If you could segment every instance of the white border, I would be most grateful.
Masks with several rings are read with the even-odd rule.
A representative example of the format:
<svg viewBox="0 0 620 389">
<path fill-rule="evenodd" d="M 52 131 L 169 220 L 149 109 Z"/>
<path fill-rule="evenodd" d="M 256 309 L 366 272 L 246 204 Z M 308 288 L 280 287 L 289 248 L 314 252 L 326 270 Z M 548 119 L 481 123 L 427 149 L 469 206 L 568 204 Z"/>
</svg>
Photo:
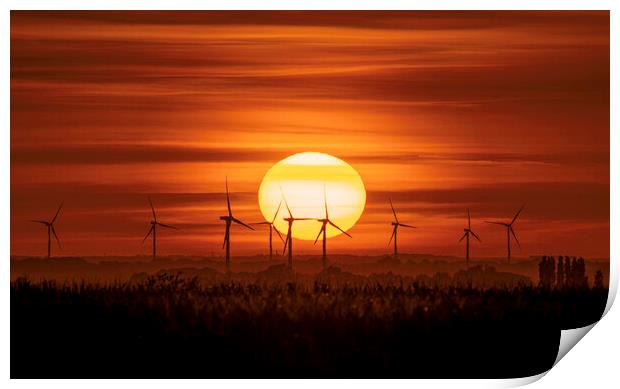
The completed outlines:
<svg viewBox="0 0 620 389">
<path fill-rule="evenodd" d="M 224 2 L 202 2 L 187 0 L 164 1 L 96 0 L 83 1 L 73 0 L 48 1 L 44 0 L 10 0 L 2 2 L 0 16 L 1 46 L 0 107 L 0 140 L 2 147 L 0 154 L 0 200 L 2 205 L 0 209 L 0 248 L 4 262 L 1 271 L 4 280 L 9 280 L 10 242 L 9 238 L 10 214 L 10 167 L 9 162 L 10 140 L 10 61 L 9 56 L 10 34 L 10 9 L 70 9 L 93 10 L 101 9 L 122 10 L 160 9 L 164 10 L 201 9 L 227 10 L 240 9 L 311 9 L 318 10 L 363 9 L 372 10 L 383 9 L 454 10 L 466 9 L 479 10 L 611 10 L 611 70 L 618 67 L 618 40 L 613 37 L 618 35 L 617 1 L 537 0 L 514 0 L 506 1 L 472 0 L 468 1 L 446 0 L 439 2 L 426 1 L 422 2 L 389 0 L 375 1 L 333 1 L 317 0 L 304 2 L 231 0 Z M 571 353 L 537 385 L 545 387 L 572 387 L 595 386 L 612 387 L 618 382 L 617 361 L 619 343 L 616 329 L 620 327 L 620 315 L 617 308 L 607 314 L 604 320 L 577 348 L 585 350 Z M 611 196 L 610 251 L 611 261 L 610 298 L 606 311 L 608 311 L 617 292 L 618 278 L 618 241 L 612 238 L 619 236 L 618 223 L 620 219 L 618 180 L 612 174 L 618 170 L 619 160 L 616 153 L 620 151 L 618 135 L 611 130 Z M 351 380 L 346 382 L 357 388 L 364 389 L 387 383 L 393 388 L 409 388 L 413 385 L 422 385 L 426 387 L 489 387 L 522 385 L 538 380 L 541 376 L 509 380 L 389 380 Z M 0 297 L 2 304 L 0 348 L 2 378 L 8 380 L 10 373 L 9 287 L 4 283 Z M 340 383 L 333 380 L 315 381 L 268 380 L 251 382 L 252 387 L 273 389 L 288 388 L 293 384 L 300 389 L 316 389 L 317 384 L 335 387 Z M 45 383 L 48 387 L 79 388 L 85 386 L 106 388 L 112 383 L 123 387 L 136 385 L 130 380 L 101 380 L 97 381 L 73 380 L 59 380 Z M 205 383 L 216 385 L 220 388 L 241 387 L 250 382 L 241 380 L 183 380 L 184 385 L 203 388 Z M 611 109 L 611 128 L 617 130 L 617 103 L 618 81 L 612 70 Z M 39 381 L 23 380 L 19 381 L 13 380 L 8 385 L 18 387 L 39 385 Z M 148 380 L 139 383 L 153 387 L 169 386 L 169 381 Z M 54 350 L 50 350 L 50 358 L 54 358 Z"/>
</svg>

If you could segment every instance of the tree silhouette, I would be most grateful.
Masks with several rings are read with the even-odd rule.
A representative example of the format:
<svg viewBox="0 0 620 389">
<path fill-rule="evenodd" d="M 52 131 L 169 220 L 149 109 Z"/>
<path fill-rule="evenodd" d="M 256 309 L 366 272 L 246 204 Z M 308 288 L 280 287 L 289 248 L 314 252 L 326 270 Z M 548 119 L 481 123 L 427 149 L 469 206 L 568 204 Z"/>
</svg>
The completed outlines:
<svg viewBox="0 0 620 389">
<path fill-rule="evenodd" d="M 585 261 L 583 257 L 580 257 L 577 261 L 577 286 L 581 288 L 585 288 L 588 284 L 588 280 L 586 274 Z"/>
<path fill-rule="evenodd" d="M 563 257 L 559 255 L 557 267 L 556 286 L 559 288 L 563 288 L 564 284 L 564 268 Z"/>
<path fill-rule="evenodd" d="M 604 288 L 603 279 L 603 273 L 600 271 L 602 270 L 597 270 L 595 275 L 594 282 L 594 289 L 599 289 L 599 290 Z"/>
<path fill-rule="evenodd" d="M 564 270 L 565 272 L 565 285 L 568 287 L 572 287 L 572 271 L 571 266 L 570 259 L 567 255 L 565 258 Z"/>
</svg>

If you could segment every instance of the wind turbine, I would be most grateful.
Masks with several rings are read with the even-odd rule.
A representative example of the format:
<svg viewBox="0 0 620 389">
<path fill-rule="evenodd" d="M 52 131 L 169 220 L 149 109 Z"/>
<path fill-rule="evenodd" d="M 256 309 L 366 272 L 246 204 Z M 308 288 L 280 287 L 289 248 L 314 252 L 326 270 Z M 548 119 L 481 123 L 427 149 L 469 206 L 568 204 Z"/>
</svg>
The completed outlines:
<svg viewBox="0 0 620 389">
<path fill-rule="evenodd" d="M 476 239 L 480 242 L 481 242 L 480 238 L 471 230 L 471 224 L 470 211 L 468 207 L 467 211 L 468 219 L 468 227 L 464 229 L 465 233 L 464 234 L 460 239 L 459 242 L 461 242 L 465 237 L 466 239 L 466 266 L 469 267 L 469 260 L 470 256 L 469 247 L 470 247 L 469 240 L 469 236 L 470 234 Z"/>
<path fill-rule="evenodd" d="M 272 261 L 272 252 L 273 254 L 272 245 L 272 234 L 274 229 L 281 241 L 284 243 L 284 240 L 281 235 L 279 231 L 274 227 L 274 223 L 278 214 L 282 204 L 282 200 L 281 200 L 273 217 L 271 221 L 267 221 L 255 223 L 251 224 L 258 225 L 269 225 L 269 261 Z"/>
<path fill-rule="evenodd" d="M 227 179 L 226 177 L 226 195 L 228 215 L 224 216 L 220 216 L 220 220 L 224 220 L 226 223 L 226 227 L 224 241 L 223 245 L 226 249 L 226 267 L 227 271 L 230 271 L 230 229 L 232 222 L 239 224 L 249 229 L 254 230 L 254 228 L 244 223 L 240 220 L 234 217 L 232 213 L 229 192 L 228 188 Z"/>
<path fill-rule="evenodd" d="M 293 215 L 285 197 L 281 187 L 280 186 L 281 194 L 290 217 L 283 219 L 288 222 L 288 227 L 287 234 L 284 247 L 284 252 L 288 249 L 288 266 L 290 270 L 292 270 L 293 264 L 293 258 L 292 249 L 293 245 L 292 234 L 292 229 L 294 221 L 315 220 L 311 218 L 295 218 Z"/>
<path fill-rule="evenodd" d="M 173 229 L 177 229 L 176 227 L 169 225 L 161 223 L 157 220 L 156 213 L 152 202 L 150 197 L 150 195 L 148 199 L 152 212 L 153 218 L 150 223 L 151 226 L 149 230 L 141 243 L 144 243 L 148 237 L 152 234 L 152 260 L 154 261 L 156 260 L 157 238 L 157 226 L 165 228 Z"/>
<path fill-rule="evenodd" d="M 410 225 L 404 224 L 399 222 L 397 215 L 392 203 L 391 199 L 389 199 L 391 207 L 394 217 L 394 221 L 391 223 L 393 227 L 393 231 L 389 241 L 388 246 L 394 239 L 394 255 L 395 259 L 398 255 L 397 246 L 397 234 L 398 228 L 402 226 L 403 227 L 415 229 L 416 227 Z"/>
<path fill-rule="evenodd" d="M 60 241 L 55 231 L 54 224 L 59 214 L 62 207 L 63 207 L 63 203 L 61 203 L 57 210 L 56 214 L 54 216 L 50 221 L 38 220 L 29 220 L 32 222 L 42 224 L 46 226 L 47 228 L 48 243 L 47 244 L 47 258 L 51 258 L 51 235 L 53 234 L 56 240 L 59 247 L 61 247 Z"/>
<path fill-rule="evenodd" d="M 511 255 L 511 233 L 520 248 L 520 243 L 514 231 L 513 226 L 524 207 L 524 204 L 518 211 L 513 218 L 511 222 L 507 223 L 506 222 L 502 222 L 486 221 L 486 223 L 494 224 L 499 225 L 506 227 L 507 231 L 507 257 L 508 263 L 510 263 Z"/>
<path fill-rule="evenodd" d="M 322 223 L 322 226 L 315 240 L 314 244 L 316 244 L 322 233 L 323 237 L 323 242 L 322 261 L 324 270 L 327 266 L 327 262 L 326 243 L 327 240 L 326 235 L 326 229 L 328 224 L 339 230 L 346 235 L 351 238 L 353 237 L 345 231 L 334 223 L 329 219 L 327 202 L 326 195 L 326 188 L 324 185 L 324 199 L 325 217 L 321 219 L 314 219 Z"/>
</svg>

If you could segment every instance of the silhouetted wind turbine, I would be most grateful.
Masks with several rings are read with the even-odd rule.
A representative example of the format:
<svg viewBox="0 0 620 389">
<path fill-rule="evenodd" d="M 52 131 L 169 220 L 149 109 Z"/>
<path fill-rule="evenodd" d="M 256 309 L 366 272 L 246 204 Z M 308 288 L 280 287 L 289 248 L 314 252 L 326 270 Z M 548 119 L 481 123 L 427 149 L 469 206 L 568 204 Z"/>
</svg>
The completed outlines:
<svg viewBox="0 0 620 389">
<path fill-rule="evenodd" d="M 393 231 L 389 241 L 388 246 L 394 239 L 394 257 L 398 257 L 397 244 L 397 232 L 399 227 L 414 228 L 412 229 L 418 228 L 413 226 L 405 224 L 399 222 L 397 215 L 392 203 L 391 199 L 389 199 L 391 207 L 394 217 L 394 221 L 391 223 L 393 227 Z"/>
<path fill-rule="evenodd" d="M 465 233 L 464 234 L 460 239 L 459 242 L 461 242 L 465 237 L 466 239 L 466 265 L 468 268 L 469 264 L 470 253 L 469 250 L 470 245 L 469 242 L 469 236 L 470 234 L 474 236 L 474 238 L 481 242 L 480 238 L 471 230 L 471 222 L 470 211 L 471 210 L 467 209 L 468 221 L 468 227 L 464 229 Z"/>
<path fill-rule="evenodd" d="M 61 247 L 60 241 L 55 231 L 54 224 L 58 216 L 63 205 L 63 203 L 61 203 L 56 213 L 53 218 L 49 221 L 39 220 L 30 220 L 31 222 L 38 223 L 45 225 L 47 228 L 48 243 L 47 246 L 47 258 L 51 258 L 51 235 L 53 234 L 56 240 L 59 247 Z"/>
<path fill-rule="evenodd" d="M 273 217 L 271 221 L 267 221 L 255 223 L 251 223 L 254 225 L 269 225 L 269 261 L 272 261 L 272 252 L 273 254 L 272 245 L 272 234 L 274 229 L 281 241 L 284 243 L 284 240 L 281 235 L 279 231 L 274 227 L 274 223 L 282 204 L 282 200 L 281 200 Z"/>
<path fill-rule="evenodd" d="M 514 224 L 524 207 L 524 204 L 518 211 L 513 218 L 511 222 L 507 223 L 506 222 L 502 222 L 486 221 L 486 223 L 495 224 L 500 225 L 506 227 L 507 231 L 507 257 L 508 263 L 510 263 L 511 255 L 511 240 L 510 236 L 512 235 L 520 248 L 520 244 L 512 226 Z"/>
<path fill-rule="evenodd" d="M 230 271 L 230 229 L 232 222 L 239 224 L 249 229 L 254 230 L 254 228 L 244 223 L 240 220 L 234 217 L 232 213 L 229 192 L 228 188 L 227 179 L 226 177 L 226 195 L 228 215 L 224 216 L 220 216 L 220 220 L 224 220 L 226 223 L 226 228 L 224 241 L 223 245 L 226 249 L 226 267 L 227 271 Z"/>
<path fill-rule="evenodd" d="M 322 233 L 323 237 L 323 242 L 322 261 L 324 270 L 327 266 L 327 262 L 326 243 L 327 240 L 326 235 L 326 229 L 328 224 L 339 230 L 346 235 L 351 238 L 352 236 L 345 231 L 334 223 L 329 219 L 328 210 L 327 200 L 326 195 L 326 188 L 324 185 L 324 199 L 325 217 L 321 219 L 314 219 L 322 223 L 322 226 L 315 240 L 314 244 L 316 244 Z"/>
<path fill-rule="evenodd" d="M 315 220 L 311 218 L 295 218 L 293 215 L 285 197 L 281 187 L 280 186 L 281 194 L 290 217 L 283 219 L 288 222 L 288 227 L 287 234 L 284 247 L 284 253 L 288 249 L 288 266 L 291 271 L 293 266 L 292 239 L 292 229 L 294 221 L 311 220 Z"/>
<path fill-rule="evenodd" d="M 152 212 L 153 218 L 150 223 L 151 226 L 149 230 L 141 243 L 144 243 L 148 237 L 152 234 L 152 260 L 154 261 L 156 260 L 157 240 L 157 227 L 159 226 L 165 228 L 174 229 L 178 229 L 171 225 L 160 223 L 157 219 L 156 213 L 152 202 L 150 196 L 148 198 L 149 202 Z"/>
</svg>

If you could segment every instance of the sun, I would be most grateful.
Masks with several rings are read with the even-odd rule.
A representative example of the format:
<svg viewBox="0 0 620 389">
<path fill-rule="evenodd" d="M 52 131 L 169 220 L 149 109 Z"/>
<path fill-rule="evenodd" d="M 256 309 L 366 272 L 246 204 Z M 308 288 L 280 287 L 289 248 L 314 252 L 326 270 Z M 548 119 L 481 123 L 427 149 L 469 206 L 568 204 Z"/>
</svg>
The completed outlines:
<svg viewBox="0 0 620 389">
<path fill-rule="evenodd" d="M 335 224 L 346 231 L 353 227 L 363 213 L 366 201 L 366 190 L 361 177 L 357 171 L 345 161 L 328 154 L 316 152 L 305 152 L 292 155 L 278 162 L 269 169 L 262 180 L 258 194 L 259 207 L 266 220 L 271 222 L 284 194 L 294 218 L 325 218 L 324 193 L 326 194 L 329 217 Z M 293 229 L 293 238 L 314 241 L 322 225 L 317 221 L 309 220 L 307 221 L 295 221 Z M 289 216 L 283 202 L 273 225 L 282 233 L 287 233 L 287 222 L 282 219 Z M 340 231 L 328 225 L 327 230 L 327 238 L 341 235 Z"/>
</svg>

